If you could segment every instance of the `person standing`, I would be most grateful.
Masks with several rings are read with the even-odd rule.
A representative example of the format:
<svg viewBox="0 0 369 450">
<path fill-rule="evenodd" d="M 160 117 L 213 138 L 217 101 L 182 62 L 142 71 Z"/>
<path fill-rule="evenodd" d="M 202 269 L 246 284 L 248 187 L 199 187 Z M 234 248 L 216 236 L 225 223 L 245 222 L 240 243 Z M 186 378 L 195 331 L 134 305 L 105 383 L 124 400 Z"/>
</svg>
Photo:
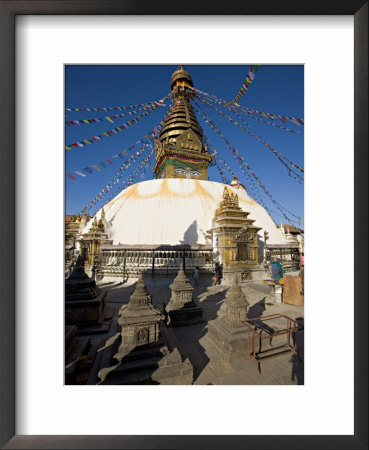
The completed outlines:
<svg viewBox="0 0 369 450">
<path fill-rule="evenodd" d="M 282 279 L 284 275 L 284 271 L 282 265 L 277 259 L 278 258 L 274 257 L 272 263 L 271 268 L 272 272 L 272 276 L 276 284 L 280 284 L 280 280 Z"/>
<path fill-rule="evenodd" d="M 301 294 L 304 295 L 304 252 L 302 252 L 300 258 L 300 274 L 302 289 Z"/>
<path fill-rule="evenodd" d="M 193 276 L 194 278 L 194 282 L 195 286 L 198 286 L 199 280 L 199 266 L 196 266 L 194 272 Z"/>
<path fill-rule="evenodd" d="M 215 265 L 214 283 L 214 285 L 220 285 L 221 275 L 221 270 L 220 266 L 218 262 L 216 262 Z"/>
</svg>

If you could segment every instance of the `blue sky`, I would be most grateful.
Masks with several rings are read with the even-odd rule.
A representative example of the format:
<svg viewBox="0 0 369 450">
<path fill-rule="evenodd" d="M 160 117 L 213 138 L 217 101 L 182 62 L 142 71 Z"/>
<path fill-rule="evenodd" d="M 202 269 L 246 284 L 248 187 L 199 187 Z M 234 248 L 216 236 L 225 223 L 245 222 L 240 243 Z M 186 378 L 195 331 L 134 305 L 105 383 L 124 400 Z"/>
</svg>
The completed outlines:
<svg viewBox="0 0 369 450">
<path fill-rule="evenodd" d="M 68 65 L 65 69 L 65 108 L 126 106 L 159 100 L 169 93 L 170 76 L 179 65 L 82 65 Z M 107 168 L 81 178 L 75 171 L 97 164 L 126 149 L 129 154 L 135 153 L 127 149 L 159 124 L 167 108 L 162 107 L 142 118 L 138 123 L 115 135 L 84 147 L 77 147 L 65 153 L 66 173 L 72 173 L 77 180 L 66 179 L 66 214 L 78 213 L 95 197 L 117 172 L 123 160 L 119 158 L 112 158 L 113 165 L 106 164 Z M 277 202 L 295 215 L 302 218 L 304 213 L 303 196 L 303 186 L 288 175 L 288 171 L 269 149 L 213 110 L 203 105 L 204 109 L 232 145 L 242 156 Z M 239 101 L 239 105 L 265 112 L 300 118 L 304 118 L 304 66 L 284 65 L 270 66 L 261 66 L 247 92 Z M 193 78 L 194 87 L 228 101 L 236 96 L 249 70 L 250 65 L 184 65 Z M 291 161 L 303 168 L 304 160 L 304 135 L 291 133 L 242 115 L 254 132 Z M 126 122 L 135 116 L 129 115 L 115 120 L 114 124 L 105 120 L 99 123 L 65 127 L 65 145 L 100 134 Z M 219 156 L 224 159 L 248 189 L 248 182 L 227 145 L 198 115 L 200 125 L 213 144 Z M 108 116 L 115 112 L 94 111 L 90 112 L 66 112 L 66 120 L 77 120 Z M 265 193 L 259 190 L 260 195 L 276 223 L 287 222 Z M 92 214 L 117 193 L 119 183 L 88 212 Z M 215 165 L 209 168 L 209 180 L 223 182 Z M 267 121 L 301 132 L 305 130 L 288 121 L 285 125 L 277 119 L 273 121 Z M 137 182 L 152 178 L 153 158 L 149 170 L 135 178 Z M 123 185 L 138 164 L 133 164 L 121 181 Z M 241 124 L 238 118 L 224 108 L 216 106 Z"/>
</svg>

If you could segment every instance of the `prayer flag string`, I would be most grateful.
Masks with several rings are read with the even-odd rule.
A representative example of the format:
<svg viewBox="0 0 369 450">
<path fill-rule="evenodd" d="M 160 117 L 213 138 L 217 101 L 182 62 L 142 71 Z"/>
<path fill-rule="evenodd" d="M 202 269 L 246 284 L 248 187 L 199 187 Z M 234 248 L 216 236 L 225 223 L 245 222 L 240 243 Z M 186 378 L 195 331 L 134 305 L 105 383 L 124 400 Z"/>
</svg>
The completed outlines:
<svg viewBox="0 0 369 450">
<path fill-rule="evenodd" d="M 241 170 L 245 176 L 247 182 L 249 187 L 250 187 L 250 192 L 248 192 L 248 196 L 249 195 L 255 200 L 259 202 L 268 212 L 269 214 L 269 209 L 268 209 L 260 195 L 256 185 L 255 184 L 247 171 L 241 166 Z M 237 176 L 236 175 L 235 173 L 224 159 L 218 154 L 217 155 L 217 159 L 221 161 L 225 167 L 226 167 L 233 177 Z M 213 151 L 213 153 L 216 153 L 215 149 L 208 137 L 204 135 L 205 140 L 207 144 Z"/>
<path fill-rule="evenodd" d="M 303 118 L 299 118 L 280 115 L 272 113 L 268 113 L 246 107 L 243 107 L 239 105 L 235 105 L 236 108 L 243 112 L 245 112 L 249 114 L 258 115 L 264 118 L 268 118 L 272 120 L 279 119 L 282 123 L 286 123 L 286 121 L 289 121 L 293 123 L 298 126 L 303 125 L 304 125 L 304 120 Z"/>
<path fill-rule="evenodd" d="M 157 127 L 152 131 L 150 136 L 149 143 L 145 143 L 141 146 L 139 154 L 141 154 L 146 150 L 148 146 L 152 147 L 149 157 L 143 159 L 139 164 L 137 168 L 133 173 L 125 186 L 126 187 L 134 181 L 134 179 L 144 166 L 146 164 L 147 168 L 154 151 L 155 146 L 152 141 L 155 137 L 160 131 L 165 121 L 169 115 L 172 107 L 170 104 L 165 116 Z M 88 210 L 94 207 L 113 187 L 115 185 L 120 181 L 126 171 L 134 162 L 127 166 L 126 161 L 120 166 L 118 171 L 114 177 L 110 181 L 99 193 L 99 194 L 84 207 L 82 211 Z M 123 189 L 118 189 L 117 192 L 121 191 Z M 133 177 L 132 179 L 133 174 L 137 174 Z M 133 160 L 137 161 L 138 159 Z"/>
<path fill-rule="evenodd" d="M 234 104 L 238 102 L 241 98 L 247 91 L 249 87 L 253 82 L 255 78 L 255 73 L 259 70 L 260 66 L 261 65 L 251 65 L 247 76 L 244 81 L 237 95 L 236 96 L 229 104 Z"/>
<path fill-rule="evenodd" d="M 161 103 L 162 103 L 172 94 L 170 93 L 161 99 L 156 101 L 126 106 L 101 107 L 90 107 L 66 108 L 67 113 L 68 112 L 73 112 L 71 111 L 82 112 L 103 111 L 112 111 L 110 110 L 120 111 L 124 110 L 137 108 L 141 108 L 149 104 L 158 106 L 162 106 Z"/>
<path fill-rule="evenodd" d="M 225 173 L 225 171 L 220 165 L 218 161 L 218 158 L 214 158 L 215 163 L 219 173 L 221 177 L 224 184 L 229 184 L 230 180 L 227 177 Z"/>
<path fill-rule="evenodd" d="M 304 124 L 304 119 L 295 117 L 285 116 L 277 114 L 264 112 L 247 107 L 243 107 L 239 105 L 232 105 L 232 107 L 237 109 L 241 112 L 248 114 L 257 115 L 263 118 L 268 118 L 272 120 L 279 119 L 282 123 L 286 123 L 287 120 L 299 126 Z M 229 108 L 230 103 L 212 94 L 207 93 L 196 88 L 191 87 L 190 89 L 196 93 L 200 93 L 200 94 L 204 95 L 214 102 Z"/>
<path fill-rule="evenodd" d="M 84 125 L 89 124 L 93 124 L 101 122 L 108 121 L 113 124 L 115 120 L 121 117 L 128 115 L 135 115 L 142 111 L 143 110 L 150 111 L 152 110 L 152 106 L 146 106 L 141 108 L 130 111 L 127 111 L 123 113 L 110 116 L 100 117 L 96 118 L 84 119 L 67 121 L 64 123 L 68 126 Z M 166 106 L 164 103 L 160 106 Z"/>
<path fill-rule="evenodd" d="M 105 160 L 107 162 L 111 165 L 113 165 L 113 160 L 118 158 L 125 159 L 124 163 L 129 164 L 129 166 L 133 164 L 135 158 L 137 158 L 141 155 L 138 151 L 134 154 L 129 155 L 128 151 L 132 151 L 138 144 L 144 143 L 150 139 L 150 137 L 154 135 L 159 126 L 152 130 L 142 138 L 137 141 L 131 145 L 125 150 L 116 154 Z M 86 174 L 91 175 L 97 172 L 101 172 L 101 168 L 107 168 L 107 165 L 102 160 L 98 163 L 92 164 L 79 170 L 73 171 L 77 174 L 85 178 Z M 70 179 L 77 180 L 74 176 L 70 177 L 71 173 L 65 175 Z"/>
<path fill-rule="evenodd" d="M 111 191 L 116 184 L 120 182 L 123 177 L 125 173 L 132 164 L 128 164 L 127 165 L 125 161 L 119 168 L 116 174 L 104 187 L 95 197 L 95 198 L 88 203 L 83 209 L 82 211 L 89 210 L 95 206 L 107 193 Z M 142 145 L 139 151 L 140 155 L 144 155 L 147 148 L 150 144 L 147 143 Z"/>
<path fill-rule="evenodd" d="M 297 218 L 302 219 L 290 212 L 276 201 L 249 165 L 235 148 L 231 145 L 226 137 L 222 133 L 213 120 L 211 120 L 208 116 L 201 113 L 200 114 L 205 123 L 211 128 L 220 136 L 230 149 L 232 153 L 236 158 L 238 162 L 241 167 L 243 166 L 247 169 L 264 192 L 270 199 L 280 211 L 288 222 L 290 222 L 289 217 L 285 214 L 283 210 Z M 196 112 L 199 113 L 199 109 L 195 108 Z"/>
<path fill-rule="evenodd" d="M 243 113 L 249 118 L 260 121 L 264 123 L 288 132 L 299 135 L 303 135 L 304 133 L 302 132 L 293 130 L 289 128 L 285 127 L 279 125 L 268 121 L 260 117 L 258 117 L 249 113 L 245 112 Z M 226 106 L 229 110 L 233 112 L 236 116 L 242 120 L 242 118 L 238 112 L 236 111 L 238 111 L 233 105 L 231 106 Z"/>
<path fill-rule="evenodd" d="M 149 115 L 151 112 L 157 108 L 157 106 L 153 106 L 152 109 L 148 110 L 132 119 L 126 123 L 122 124 L 115 128 L 105 132 L 101 135 L 96 135 L 84 140 L 75 142 L 71 144 L 66 145 L 65 148 L 67 150 L 71 150 L 76 147 L 83 147 L 89 144 L 93 144 L 93 143 L 101 141 L 103 138 L 113 136 L 135 124 L 141 119 L 145 116 Z"/>
<path fill-rule="evenodd" d="M 213 105 L 207 101 L 201 96 L 197 96 L 203 103 L 211 108 L 219 114 L 230 121 L 237 126 L 243 131 L 255 139 L 260 142 L 275 154 L 279 161 L 286 167 L 288 171 L 288 175 L 295 179 L 301 183 L 303 180 L 303 178 L 286 164 L 283 159 L 288 162 L 291 166 L 295 168 L 301 172 L 305 171 L 296 164 L 289 160 L 286 156 L 279 152 L 268 143 L 264 139 L 257 135 L 251 132 L 245 128 L 236 121 L 226 114 L 221 111 Z"/>
</svg>

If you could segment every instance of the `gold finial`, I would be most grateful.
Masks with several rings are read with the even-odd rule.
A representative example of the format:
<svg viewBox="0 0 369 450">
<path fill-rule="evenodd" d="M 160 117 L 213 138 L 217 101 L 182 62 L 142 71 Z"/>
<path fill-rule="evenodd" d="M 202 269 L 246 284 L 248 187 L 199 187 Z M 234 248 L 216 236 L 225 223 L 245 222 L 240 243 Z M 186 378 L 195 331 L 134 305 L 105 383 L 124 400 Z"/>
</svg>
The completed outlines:
<svg viewBox="0 0 369 450">
<path fill-rule="evenodd" d="M 102 209 L 101 215 L 101 219 L 105 219 L 105 215 L 104 206 Z"/>
<path fill-rule="evenodd" d="M 223 193 L 223 203 L 224 205 L 233 206 L 238 206 L 239 204 L 238 194 L 231 192 L 228 191 L 227 187 L 225 187 Z"/>
<path fill-rule="evenodd" d="M 223 193 L 223 198 L 224 200 L 228 200 L 230 199 L 230 195 L 227 188 L 225 186 Z"/>
<path fill-rule="evenodd" d="M 104 226 L 104 222 L 102 218 L 101 217 L 97 224 L 97 226 L 98 230 L 103 232 L 105 227 Z"/>
<path fill-rule="evenodd" d="M 179 85 L 189 87 L 193 87 L 193 83 L 192 78 L 188 71 L 185 69 L 183 65 L 180 65 L 176 71 L 172 74 L 170 85 L 172 90 L 175 86 Z"/>
</svg>

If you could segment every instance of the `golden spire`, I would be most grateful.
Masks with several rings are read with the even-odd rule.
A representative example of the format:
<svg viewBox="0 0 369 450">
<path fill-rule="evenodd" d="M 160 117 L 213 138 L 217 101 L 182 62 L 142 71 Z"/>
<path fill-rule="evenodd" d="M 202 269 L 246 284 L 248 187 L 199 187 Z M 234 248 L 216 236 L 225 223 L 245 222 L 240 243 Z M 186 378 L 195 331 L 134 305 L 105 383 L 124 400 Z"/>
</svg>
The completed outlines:
<svg viewBox="0 0 369 450">
<path fill-rule="evenodd" d="M 184 66 L 180 66 L 171 76 L 171 89 L 174 90 L 173 95 L 173 103 L 170 111 L 162 127 L 159 138 L 156 142 L 156 159 L 153 171 L 156 178 L 191 178 L 204 180 L 208 180 L 208 166 L 214 157 L 208 153 L 208 149 L 203 142 L 203 133 L 190 102 L 190 98 L 194 95 L 191 89 L 193 85 L 192 77 Z"/>
</svg>

